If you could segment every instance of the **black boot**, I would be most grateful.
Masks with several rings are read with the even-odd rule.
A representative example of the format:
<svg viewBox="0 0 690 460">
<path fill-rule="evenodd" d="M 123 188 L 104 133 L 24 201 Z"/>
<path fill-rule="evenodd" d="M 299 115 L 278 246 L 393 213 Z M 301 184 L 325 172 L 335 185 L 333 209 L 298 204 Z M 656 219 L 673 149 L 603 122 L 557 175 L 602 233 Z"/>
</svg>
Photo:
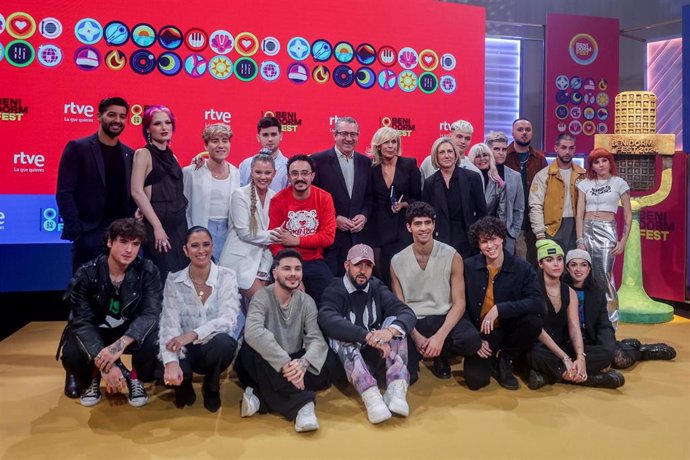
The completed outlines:
<svg viewBox="0 0 690 460">
<path fill-rule="evenodd" d="M 646 344 L 642 345 L 639 349 L 642 355 L 641 360 L 673 360 L 676 356 L 676 352 L 674 348 L 666 344 L 662 343 L 658 343 L 654 344 Z"/>
<path fill-rule="evenodd" d="M 217 412 L 221 405 L 220 395 L 219 391 L 211 391 L 205 381 L 202 386 L 202 393 L 204 401 L 204 407 L 209 411 L 213 413 Z"/>
<path fill-rule="evenodd" d="M 517 378 L 514 376 L 512 363 L 509 358 L 502 353 L 499 353 L 497 357 L 496 364 L 492 372 L 493 376 L 498 382 L 503 387 L 510 390 L 516 390 L 520 387 Z"/>
<path fill-rule="evenodd" d="M 65 378 L 64 393 L 68 398 L 77 399 L 81 394 L 81 390 L 78 383 L 76 376 L 70 372 L 66 372 Z"/>
<path fill-rule="evenodd" d="M 528 383 L 528 387 L 532 390 L 536 390 L 546 385 L 547 381 L 545 375 L 533 369 L 529 371 Z"/>
<path fill-rule="evenodd" d="M 196 400 L 196 394 L 193 387 L 191 380 L 189 381 L 185 381 L 179 386 L 175 388 L 175 406 L 179 408 L 183 408 L 185 406 L 192 406 Z"/>
<path fill-rule="evenodd" d="M 640 349 L 641 345 L 642 345 L 640 341 L 638 339 L 632 338 L 628 338 L 620 341 L 620 343 L 627 346 L 637 350 Z"/>
<path fill-rule="evenodd" d="M 433 362 L 432 373 L 438 378 L 443 379 L 447 379 L 451 377 L 451 370 L 449 362 L 447 358 L 438 356 L 440 357 L 435 358 Z"/>
<path fill-rule="evenodd" d="M 580 384 L 589 387 L 593 387 L 615 389 L 624 385 L 625 379 L 621 373 L 615 370 L 610 370 L 608 371 L 589 375 L 586 381 Z"/>
</svg>

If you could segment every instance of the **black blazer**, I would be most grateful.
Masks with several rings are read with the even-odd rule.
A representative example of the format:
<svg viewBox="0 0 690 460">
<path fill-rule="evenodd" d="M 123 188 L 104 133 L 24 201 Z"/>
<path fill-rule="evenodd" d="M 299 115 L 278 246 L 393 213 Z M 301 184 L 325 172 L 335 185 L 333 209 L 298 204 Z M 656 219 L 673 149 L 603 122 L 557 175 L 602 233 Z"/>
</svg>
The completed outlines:
<svg viewBox="0 0 690 460">
<path fill-rule="evenodd" d="M 373 199 L 373 210 L 371 220 L 372 233 L 375 238 L 372 244 L 380 246 L 402 242 L 411 243 L 411 234 L 406 230 L 405 211 L 394 213 L 391 208 L 390 190 L 387 186 L 383 177 L 382 168 L 380 164 L 371 167 L 371 179 Z M 402 201 L 410 204 L 421 199 L 421 175 L 414 158 L 398 157 L 392 184 L 395 189 L 395 193 L 398 199 L 403 196 Z"/>
<path fill-rule="evenodd" d="M 487 209 L 483 191 L 482 180 L 479 174 L 456 166 L 452 176 L 457 179 L 461 191 L 457 198 L 461 200 L 462 212 L 465 228 L 461 229 L 452 229 L 445 182 L 440 169 L 425 180 L 422 195 L 422 200 L 432 205 L 436 211 L 435 234 L 435 239 L 453 246 L 464 259 L 475 252 L 471 247 L 459 247 L 458 239 L 454 232 L 461 231 L 466 234 L 473 223 L 487 215 Z"/>
<path fill-rule="evenodd" d="M 349 196 L 345 182 L 334 147 L 322 152 L 311 154 L 316 166 L 314 185 L 330 193 L 333 199 L 336 214 L 351 218 L 361 213 L 369 220 L 372 206 L 370 175 L 371 161 L 367 156 L 354 152 L 354 177 L 352 197 Z M 349 245 L 364 242 L 364 231 L 354 234 L 337 230 L 335 238 L 334 246 Z"/>
<path fill-rule="evenodd" d="M 607 304 L 605 291 L 597 286 L 590 273 L 583 286 L 584 296 L 584 306 L 585 326 L 582 330 L 583 341 L 585 345 L 602 345 L 609 351 L 613 353 L 616 347 L 615 331 L 610 321 L 607 309 Z M 563 280 L 572 287 L 572 281 L 567 272 Z"/>
<path fill-rule="evenodd" d="M 105 170 L 104 162 L 97 134 L 68 142 L 64 150 L 60 161 L 58 173 L 56 198 L 59 210 L 64 223 L 63 232 L 61 238 L 67 240 L 74 240 L 84 232 L 94 229 L 102 222 L 106 197 Z M 127 204 L 129 215 L 133 214 L 134 209 L 130 198 L 130 185 L 133 155 L 132 149 L 120 142 L 119 144 L 125 164 L 125 189 L 126 197 L 123 197 Z"/>
</svg>

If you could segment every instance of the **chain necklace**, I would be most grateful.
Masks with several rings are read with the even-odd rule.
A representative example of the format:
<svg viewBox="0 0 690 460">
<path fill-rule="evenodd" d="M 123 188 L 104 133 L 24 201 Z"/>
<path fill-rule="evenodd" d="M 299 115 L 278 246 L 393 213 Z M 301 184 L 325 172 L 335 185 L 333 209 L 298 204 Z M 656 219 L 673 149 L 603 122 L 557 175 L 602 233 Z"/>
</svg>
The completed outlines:
<svg viewBox="0 0 690 460">
<path fill-rule="evenodd" d="M 198 289 L 198 293 L 197 293 L 200 298 L 200 299 L 206 294 L 205 290 L 207 287 L 205 283 L 205 281 L 200 282 L 195 280 L 190 276 L 190 280 L 191 280 L 196 290 L 197 289 Z"/>
<path fill-rule="evenodd" d="M 288 305 L 286 309 L 283 305 L 279 305 L 279 310 L 282 318 L 286 321 L 290 319 L 292 311 L 293 305 L 291 301 L 288 301 Z"/>
</svg>

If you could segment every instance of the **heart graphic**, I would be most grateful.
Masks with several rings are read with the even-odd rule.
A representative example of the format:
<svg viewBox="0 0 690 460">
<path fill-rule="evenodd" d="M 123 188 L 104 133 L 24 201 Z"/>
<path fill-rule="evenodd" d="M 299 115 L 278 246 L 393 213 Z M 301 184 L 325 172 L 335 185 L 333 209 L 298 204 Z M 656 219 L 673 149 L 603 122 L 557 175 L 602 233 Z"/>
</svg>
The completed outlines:
<svg viewBox="0 0 690 460">
<path fill-rule="evenodd" d="M 251 48 L 253 44 L 252 40 L 247 39 L 243 39 L 242 41 L 241 39 L 241 46 L 246 50 L 252 49 Z"/>
<path fill-rule="evenodd" d="M 431 56 L 426 56 L 425 55 L 424 60 L 426 64 L 431 64 L 433 61 L 433 57 Z"/>
<path fill-rule="evenodd" d="M 12 22 L 15 29 L 21 32 L 22 31 L 27 28 L 28 24 L 29 25 L 28 21 L 22 20 L 16 20 Z"/>
</svg>

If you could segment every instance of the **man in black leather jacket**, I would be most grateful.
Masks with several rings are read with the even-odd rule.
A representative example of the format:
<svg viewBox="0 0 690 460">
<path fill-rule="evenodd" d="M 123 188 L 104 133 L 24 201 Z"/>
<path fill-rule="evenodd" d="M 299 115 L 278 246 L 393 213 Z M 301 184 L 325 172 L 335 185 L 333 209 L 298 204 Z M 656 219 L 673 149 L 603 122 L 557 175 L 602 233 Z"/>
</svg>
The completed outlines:
<svg viewBox="0 0 690 460">
<path fill-rule="evenodd" d="M 84 391 L 79 399 L 84 406 L 93 406 L 101 401 L 100 381 L 104 378 L 108 393 L 119 393 L 126 385 L 129 391 L 129 404 L 136 406 L 143 406 L 148 400 L 142 381 L 151 381 L 157 361 L 157 331 L 162 299 L 162 287 L 158 269 L 148 260 L 137 257 L 146 233 L 143 224 L 132 218 L 115 220 L 107 230 L 108 255 L 101 255 L 80 267 L 70 282 L 64 296 L 71 313 L 65 337 L 62 360 L 66 370 L 76 375 Z M 133 367 L 131 371 L 126 368 L 119 358 L 124 353 L 132 354 Z"/>
</svg>

